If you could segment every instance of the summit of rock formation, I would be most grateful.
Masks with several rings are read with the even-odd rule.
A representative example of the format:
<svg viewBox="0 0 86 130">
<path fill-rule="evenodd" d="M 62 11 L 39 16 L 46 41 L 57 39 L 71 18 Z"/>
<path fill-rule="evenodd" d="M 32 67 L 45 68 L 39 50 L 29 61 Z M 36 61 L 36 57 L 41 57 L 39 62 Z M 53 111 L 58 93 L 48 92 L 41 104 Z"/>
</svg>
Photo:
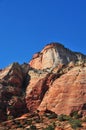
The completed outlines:
<svg viewBox="0 0 86 130">
<path fill-rule="evenodd" d="M 41 51 L 33 55 L 32 59 L 29 63 L 25 63 L 21 65 L 17 63 L 14 63 L 10 65 L 4 69 L 0 70 L 0 122 L 8 120 L 10 118 L 16 118 L 20 116 L 22 116 L 22 114 L 28 113 L 33 115 L 36 111 L 40 114 L 47 112 L 54 113 L 58 115 L 68 115 L 68 116 L 72 115 L 72 113 L 76 112 L 81 115 L 82 118 L 86 117 L 86 55 L 82 54 L 83 53 L 74 52 L 66 48 L 62 44 L 58 43 L 51 43 L 47 45 L 41 50 Z"/>
<path fill-rule="evenodd" d="M 86 65 L 85 60 L 86 62 L 86 56 L 80 53 L 74 52 L 66 48 L 61 44 L 57 43 L 53 43 L 45 46 L 43 50 L 40 52 L 35 54 L 29 64 L 31 68 L 34 68 L 31 70 L 29 70 L 28 74 L 29 74 L 31 78 L 30 82 L 27 87 L 26 92 L 26 98 L 27 106 L 30 111 L 35 111 L 33 110 L 37 109 L 40 111 L 44 111 L 47 109 L 53 111 L 58 114 L 69 114 L 74 111 L 80 111 L 83 113 L 85 113 L 85 111 L 83 107 L 85 106 L 86 98 L 85 100 L 86 94 L 85 95 L 86 87 L 85 89 L 86 84 L 84 76 L 85 78 L 86 76 Z"/>
<path fill-rule="evenodd" d="M 74 52 L 64 47 L 62 44 L 58 43 L 52 43 L 47 45 L 46 45 L 42 51 L 37 53 L 33 55 L 33 59 L 31 60 L 29 64 L 30 64 L 31 67 L 38 69 L 43 69 L 50 68 L 52 69 L 56 67 L 57 65 L 62 64 L 67 64 L 72 61 L 77 62 L 75 61 L 80 61 L 86 59 L 86 55 L 85 57 L 84 55 L 80 53 Z"/>
</svg>

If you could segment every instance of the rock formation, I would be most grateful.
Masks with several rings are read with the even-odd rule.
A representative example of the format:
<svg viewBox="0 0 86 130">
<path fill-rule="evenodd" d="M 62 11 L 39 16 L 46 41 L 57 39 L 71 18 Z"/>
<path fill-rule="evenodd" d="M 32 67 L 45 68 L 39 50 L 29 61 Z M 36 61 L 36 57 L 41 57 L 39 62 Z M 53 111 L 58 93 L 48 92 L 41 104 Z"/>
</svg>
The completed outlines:
<svg viewBox="0 0 86 130">
<path fill-rule="evenodd" d="M 73 68 L 69 71 L 61 76 L 59 77 L 61 78 L 56 78 L 53 82 L 50 88 L 46 93 L 39 107 L 40 108 L 38 109 L 43 111 L 47 109 L 53 111 L 58 114 L 64 114 L 68 115 L 72 113 L 74 111 L 79 111 L 84 114 L 86 114 L 86 78 L 85 80 L 86 74 L 86 65 L 85 67 L 77 66 Z"/>
<path fill-rule="evenodd" d="M 66 48 L 61 44 L 57 43 L 52 43 L 47 45 L 46 45 L 42 51 L 35 54 L 34 55 L 32 59 L 29 63 L 29 64 L 24 63 L 23 65 L 19 65 L 18 63 L 14 63 L 6 68 L 1 70 L 0 71 L 0 121 L 7 120 L 9 116 L 17 117 L 27 112 L 32 113 L 37 110 L 40 112 L 43 112 L 47 110 L 54 112 L 59 115 L 64 114 L 69 115 L 75 111 L 81 113 L 83 117 L 84 116 L 86 115 L 86 56 L 80 53 L 74 52 Z"/>
<path fill-rule="evenodd" d="M 27 87 L 26 92 L 26 100 L 28 109 L 36 110 L 37 109 L 40 111 L 46 111 L 46 109 L 50 110 L 58 114 L 70 114 L 74 111 L 79 111 L 84 114 L 86 113 L 86 90 L 85 85 L 86 87 L 86 79 L 85 81 L 86 73 L 86 66 L 85 59 L 86 61 L 86 56 L 80 53 L 73 52 L 62 45 L 61 44 L 51 43 L 53 44 L 48 44 L 42 51 L 34 55 L 32 60 L 31 60 L 29 64 L 33 69 L 37 70 L 37 71 L 33 73 L 33 77 L 29 70 L 29 74 L 31 78 L 31 82 L 30 83 Z M 41 91 L 44 92 L 44 93 L 41 99 L 40 97 L 42 95 Z M 46 87 L 46 92 L 45 90 Z"/>
<path fill-rule="evenodd" d="M 26 71 L 17 63 L 14 63 L 12 64 L 6 68 L 1 71 L 0 72 L 0 121 L 2 121 L 7 120 L 9 116 L 14 117 L 16 117 L 26 112 L 27 111 L 24 94 L 25 93 L 25 89 L 24 86 L 25 88 L 24 82 L 26 74 L 25 75 Z"/>
<path fill-rule="evenodd" d="M 49 44 L 45 47 L 44 48 L 41 52 L 37 53 L 32 57 L 34 58 L 30 61 L 29 65 L 30 63 L 30 66 L 36 69 L 44 69 L 48 68 L 52 69 L 58 66 L 58 64 L 67 64 L 72 61 L 80 61 L 86 58 L 83 54 L 79 53 L 73 52 L 70 50 L 66 48 L 61 44 L 51 43 L 53 44 Z"/>
</svg>

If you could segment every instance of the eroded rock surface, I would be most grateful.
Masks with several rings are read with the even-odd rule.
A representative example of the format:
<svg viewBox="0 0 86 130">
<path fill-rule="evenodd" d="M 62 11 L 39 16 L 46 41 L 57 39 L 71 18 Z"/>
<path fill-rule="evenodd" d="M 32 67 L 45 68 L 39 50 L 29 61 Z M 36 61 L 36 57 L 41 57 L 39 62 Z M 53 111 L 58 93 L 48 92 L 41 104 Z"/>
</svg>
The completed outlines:
<svg viewBox="0 0 86 130">
<path fill-rule="evenodd" d="M 44 69 L 49 68 L 53 69 L 54 68 L 59 64 L 67 64 L 72 61 L 75 61 L 73 62 L 80 60 L 86 59 L 86 58 L 83 54 L 79 53 L 72 52 L 72 51 L 66 48 L 61 44 L 51 43 L 53 44 L 48 44 L 48 45 L 44 47 L 44 49 L 40 52 L 34 55 L 32 60 L 31 60 L 29 64 L 30 64 L 31 67 L 38 69 Z"/>
<path fill-rule="evenodd" d="M 24 83 L 25 77 L 25 73 L 23 73 L 23 70 L 21 66 L 17 63 L 13 63 L 13 64 L 9 66 L 1 71 L 0 72 L 0 121 L 6 120 L 10 117 L 8 116 L 15 117 L 16 117 L 24 113 L 25 113 L 26 109 L 27 110 L 25 101 L 24 92 L 25 94 L 24 90 L 24 86 L 25 87 L 23 83 Z"/>
<path fill-rule="evenodd" d="M 31 78 L 30 83 L 27 87 L 26 92 L 26 98 L 28 109 L 32 108 L 31 109 L 33 110 L 38 108 L 39 111 L 44 111 L 47 109 L 52 111 L 58 114 L 65 114 L 69 115 L 70 114 L 74 111 L 80 111 L 84 115 L 86 112 L 85 108 L 86 100 L 86 87 L 85 89 L 86 83 L 86 79 L 85 81 L 86 75 L 86 56 L 80 53 L 73 52 L 62 45 L 60 44 L 53 43 L 48 45 L 40 52 L 34 55 L 32 60 L 31 60 L 29 64 L 33 69 L 38 71 L 39 74 L 35 73 L 35 71 L 32 75 L 30 70 L 29 73 L 29 74 Z M 46 84 L 47 84 L 47 89 L 41 101 L 38 97 L 40 96 L 41 98 L 41 91 L 44 91 L 45 89 Z M 50 76 L 51 77 L 52 77 L 50 81 L 48 80 Z M 46 76 L 47 78 L 46 83 L 45 82 Z M 33 97 L 37 96 L 36 97 L 36 98 Z"/>
<path fill-rule="evenodd" d="M 55 112 L 55 113 L 60 114 L 65 114 L 69 115 L 74 111 L 79 111 L 84 114 L 85 112 L 86 114 L 86 106 L 85 108 L 86 104 L 86 78 L 85 80 L 86 74 L 86 67 L 84 67 L 78 66 L 73 68 L 65 74 L 64 73 L 61 77 L 54 80 L 50 88 L 46 93 L 39 107 L 40 112 L 41 111 L 45 111 L 44 110 L 48 109 Z"/>
<path fill-rule="evenodd" d="M 42 51 L 35 54 L 29 64 L 24 63 L 23 65 L 19 65 L 18 63 L 14 63 L 6 68 L 1 70 L 0 71 L 0 121 L 7 120 L 9 116 L 17 117 L 28 111 L 29 113 L 33 113 L 38 110 L 39 112 L 43 112 L 47 110 L 54 112 L 59 115 L 61 114 L 65 114 L 70 115 L 73 111 L 77 111 L 83 115 L 81 116 L 86 116 L 86 56 L 80 53 L 73 52 L 62 45 L 58 43 L 54 43 L 46 45 Z"/>
</svg>

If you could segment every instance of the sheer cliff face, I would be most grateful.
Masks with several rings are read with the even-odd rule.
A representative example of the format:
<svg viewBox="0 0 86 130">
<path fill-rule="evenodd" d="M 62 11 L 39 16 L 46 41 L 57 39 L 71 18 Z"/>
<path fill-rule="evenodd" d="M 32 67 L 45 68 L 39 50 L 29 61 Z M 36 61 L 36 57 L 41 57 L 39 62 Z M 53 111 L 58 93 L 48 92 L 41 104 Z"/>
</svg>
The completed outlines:
<svg viewBox="0 0 86 130">
<path fill-rule="evenodd" d="M 27 86 L 26 93 L 26 100 L 28 109 L 33 111 L 37 109 L 40 111 L 44 111 L 47 109 L 53 111 L 58 114 L 69 114 L 74 111 L 80 111 L 83 113 L 85 113 L 85 108 L 84 108 L 86 101 L 86 87 L 85 89 L 86 83 L 86 79 L 85 81 L 86 75 L 86 66 L 85 59 L 86 61 L 86 56 L 80 53 L 76 53 L 71 51 L 71 50 L 65 48 L 63 45 L 59 44 L 49 44 L 40 52 L 35 54 L 29 64 L 33 69 L 33 73 L 27 73 L 30 75 L 31 79 L 29 85 Z M 41 96 L 39 95 L 42 95 L 42 98 L 40 98 Z M 34 71 L 35 69 L 36 71 L 36 72 Z"/>
<path fill-rule="evenodd" d="M 68 115 L 74 111 L 81 111 L 81 112 L 86 114 L 86 106 L 85 108 L 86 102 L 86 78 L 85 80 L 86 76 L 86 67 L 84 67 L 76 66 L 66 73 L 59 78 L 56 79 L 52 84 L 50 88 L 46 93 L 43 100 L 42 101 L 38 109 L 43 111 L 47 109 L 48 109 L 55 112 L 55 113 L 60 114 L 66 114 Z"/>
<path fill-rule="evenodd" d="M 43 69 L 50 68 L 52 69 L 56 67 L 57 65 L 62 64 L 67 64 L 71 61 L 75 61 L 74 62 L 78 60 L 81 60 L 85 58 L 83 54 L 82 56 L 82 54 L 73 52 L 66 48 L 62 45 L 58 43 L 59 44 L 52 43 L 54 44 L 50 44 L 45 47 L 40 53 L 36 53 L 33 57 L 33 59 L 29 62 L 31 63 L 29 63 L 31 67 L 38 69 Z"/>
<path fill-rule="evenodd" d="M 8 116 L 12 116 L 16 117 L 24 113 L 28 110 L 28 112 L 32 113 L 37 110 L 42 111 L 50 110 L 58 114 L 66 114 L 70 115 L 73 111 L 77 111 L 81 113 L 82 115 L 86 115 L 86 56 L 80 53 L 73 52 L 62 45 L 61 44 L 51 43 L 53 44 L 49 44 L 46 46 L 44 48 L 41 52 L 35 54 L 29 64 L 27 64 L 19 65 L 18 63 L 14 63 L 8 67 L 2 70 L 0 70 L 0 118 L 1 116 L 0 121 L 4 120 L 8 120 L 7 119 Z"/>
<path fill-rule="evenodd" d="M 22 66 L 17 63 L 14 63 L 4 69 L 0 71 L 0 122 L 5 120 L 9 120 L 8 119 L 9 116 L 13 117 L 17 117 L 21 115 L 27 111 L 26 102 L 25 104 L 24 89 L 24 85 L 25 87 L 24 82 L 26 81 L 24 81 L 26 76 L 26 72 L 24 68 L 22 68 Z"/>
</svg>

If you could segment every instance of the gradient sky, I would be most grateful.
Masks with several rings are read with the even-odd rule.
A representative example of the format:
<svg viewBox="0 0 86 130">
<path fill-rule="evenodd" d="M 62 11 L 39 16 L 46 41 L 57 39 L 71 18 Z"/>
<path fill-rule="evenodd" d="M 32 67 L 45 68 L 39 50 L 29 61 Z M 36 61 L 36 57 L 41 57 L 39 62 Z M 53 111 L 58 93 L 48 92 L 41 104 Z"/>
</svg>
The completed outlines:
<svg viewBox="0 0 86 130">
<path fill-rule="evenodd" d="M 58 42 L 63 43 L 65 47 L 69 48 L 74 51 L 82 52 L 82 53 L 86 54 L 86 0 L 0 0 L 0 68 L 3 68 L 15 61 L 15 62 L 19 62 L 21 64 L 24 62 L 29 62 L 32 57 L 33 54 L 39 51 L 47 44 L 51 42 Z"/>
</svg>

